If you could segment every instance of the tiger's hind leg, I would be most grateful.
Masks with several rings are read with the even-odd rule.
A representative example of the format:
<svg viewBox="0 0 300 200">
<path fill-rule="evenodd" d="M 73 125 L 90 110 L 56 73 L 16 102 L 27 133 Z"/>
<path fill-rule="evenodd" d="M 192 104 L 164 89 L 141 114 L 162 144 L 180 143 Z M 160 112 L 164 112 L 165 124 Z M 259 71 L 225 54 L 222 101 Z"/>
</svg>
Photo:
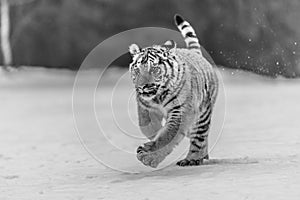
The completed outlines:
<svg viewBox="0 0 300 200">
<path fill-rule="evenodd" d="M 182 166 L 191 166 L 200 165 L 202 164 L 204 159 L 209 159 L 208 150 L 208 136 L 211 120 L 211 108 L 209 105 L 208 108 L 203 112 L 202 113 L 194 125 L 194 126 L 190 134 L 190 146 L 189 151 L 185 159 L 181 160 L 177 162 L 177 165 Z"/>
</svg>

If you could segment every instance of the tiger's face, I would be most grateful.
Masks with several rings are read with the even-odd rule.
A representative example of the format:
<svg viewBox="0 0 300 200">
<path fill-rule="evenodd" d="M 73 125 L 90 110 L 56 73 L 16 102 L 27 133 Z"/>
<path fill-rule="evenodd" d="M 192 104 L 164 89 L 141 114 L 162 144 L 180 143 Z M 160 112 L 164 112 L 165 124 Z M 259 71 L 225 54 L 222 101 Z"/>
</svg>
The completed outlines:
<svg viewBox="0 0 300 200">
<path fill-rule="evenodd" d="M 142 49 L 139 48 L 136 44 L 132 44 L 129 48 L 129 50 L 132 56 L 133 60 L 129 65 L 129 69 L 133 83 L 134 83 L 136 91 L 140 96 L 146 99 L 151 99 L 163 90 L 166 85 L 167 80 L 171 78 L 172 70 L 172 66 L 176 64 L 176 60 L 173 54 L 172 50 L 177 45 L 172 41 L 168 41 L 163 45 L 156 45 Z"/>
</svg>

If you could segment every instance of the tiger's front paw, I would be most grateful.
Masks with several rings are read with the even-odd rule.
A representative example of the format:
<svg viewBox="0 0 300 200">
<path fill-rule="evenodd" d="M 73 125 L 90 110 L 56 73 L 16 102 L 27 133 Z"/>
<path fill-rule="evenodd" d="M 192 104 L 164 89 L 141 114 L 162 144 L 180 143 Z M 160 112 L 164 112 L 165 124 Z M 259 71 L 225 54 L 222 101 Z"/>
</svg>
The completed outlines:
<svg viewBox="0 0 300 200">
<path fill-rule="evenodd" d="M 179 166 L 185 167 L 186 166 L 195 166 L 202 165 L 203 163 L 203 159 L 185 159 L 178 161 L 176 164 Z"/>
<path fill-rule="evenodd" d="M 164 157 L 162 156 L 161 152 L 157 150 L 155 143 L 155 142 L 150 141 L 152 142 L 145 143 L 144 146 L 139 146 L 137 149 L 137 159 L 141 161 L 144 165 L 149 166 L 155 168 L 157 167 L 159 163 L 163 161 Z"/>
<path fill-rule="evenodd" d="M 201 157 L 198 156 L 193 158 L 189 157 L 186 158 L 177 162 L 176 164 L 179 166 L 185 167 L 186 166 L 195 166 L 202 165 L 205 158 L 207 160 L 209 159 L 209 155 L 207 155 L 203 157 L 199 156 Z"/>
</svg>

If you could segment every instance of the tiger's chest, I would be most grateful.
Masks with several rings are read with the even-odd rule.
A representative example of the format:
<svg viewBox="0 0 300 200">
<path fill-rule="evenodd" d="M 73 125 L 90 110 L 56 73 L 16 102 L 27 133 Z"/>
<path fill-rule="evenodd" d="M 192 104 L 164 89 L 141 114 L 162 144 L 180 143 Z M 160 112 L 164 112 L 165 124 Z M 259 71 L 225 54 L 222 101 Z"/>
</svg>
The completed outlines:
<svg viewBox="0 0 300 200">
<path fill-rule="evenodd" d="M 147 109 L 147 110 L 156 112 L 162 114 L 164 117 L 165 118 L 167 117 L 167 113 L 168 113 L 166 108 L 164 107 L 162 102 L 157 100 L 156 96 L 155 98 L 151 99 L 148 99 L 146 100 L 142 98 L 137 98 L 137 101 L 140 105 L 141 106 L 145 109 Z"/>
</svg>

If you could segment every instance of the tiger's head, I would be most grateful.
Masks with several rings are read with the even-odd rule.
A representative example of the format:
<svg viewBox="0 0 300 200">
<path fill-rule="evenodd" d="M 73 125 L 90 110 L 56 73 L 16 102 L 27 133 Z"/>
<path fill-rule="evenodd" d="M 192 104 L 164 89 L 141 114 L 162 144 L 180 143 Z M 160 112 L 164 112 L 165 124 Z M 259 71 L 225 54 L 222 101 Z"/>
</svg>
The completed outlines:
<svg viewBox="0 0 300 200">
<path fill-rule="evenodd" d="M 133 83 L 134 83 L 137 94 L 141 97 L 145 99 L 151 99 L 164 90 L 167 85 L 168 80 L 172 79 L 172 68 L 177 65 L 176 56 L 175 58 L 174 49 L 176 49 L 176 43 L 170 40 L 161 45 L 156 45 L 148 47 L 141 49 L 138 45 L 134 44 L 129 46 L 129 51 L 132 56 L 132 61 L 129 66 L 129 69 Z"/>
</svg>

